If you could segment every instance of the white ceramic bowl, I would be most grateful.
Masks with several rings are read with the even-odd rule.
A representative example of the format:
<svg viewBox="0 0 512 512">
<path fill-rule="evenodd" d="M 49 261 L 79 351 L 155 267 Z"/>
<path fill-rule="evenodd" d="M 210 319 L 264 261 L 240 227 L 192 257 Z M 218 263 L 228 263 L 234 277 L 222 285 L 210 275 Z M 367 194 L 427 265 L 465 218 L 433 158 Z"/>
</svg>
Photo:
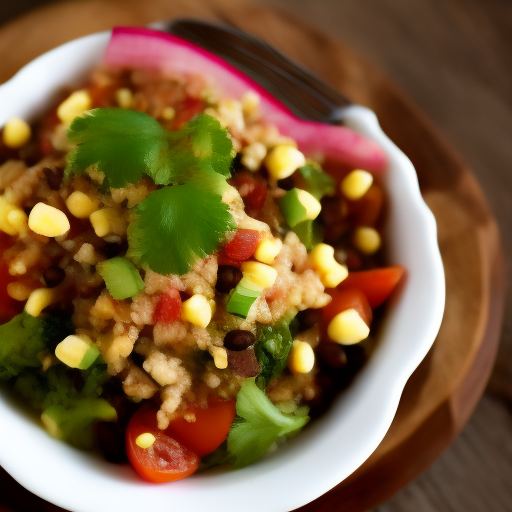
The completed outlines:
<svg viewBox="0 0 512 512">
<path fill-rule="evenodd" d="M 444 308 L 445 293 L 444 272 L 437 243 L 435 219 L 421 197 L 415 171 L 410 161 L 383 133 L 373 112 L 356 105 L 349 110 L 348 123 L 351 128 L 377 141 L 387 152 L 389 163 L 386 182 L 391 204 L 386 236 L 389 243 L 390 263 L 399 263 L 407 267 L 407 278 L 398 298 L 389 309 L 381 329 L 378 346 L 369 361 L 346 391 L 341 394 L 327 413 L 279 450 L 254 464 L 238 471 L 217 469 L 166 485 L 153 485 L 141 481 L 130 468 L 109 464 L 93 454 L 81 452 L 48 436 L 41 427 L 23 413 L 4 390 L 0 390 L 0 464 L 27 489 L 47 500 L 74 512 L 122 511 L 126 512 L 179 511 L 239 512 L 282 512 L 302 506 L 329 490 L 356 470 L 379 445 L 390 425 L 406 382 L 429 350 L 439 329 Z M 76 40 L 59 47 L 34 60 L 0 88 L 0 127 L 9 117 L 16 116 L 31 120 L 43 113 L 56 93 L 64 86 L 79 84 L 102 55 L 110 34 L 103 32 Z"/>
</svg>

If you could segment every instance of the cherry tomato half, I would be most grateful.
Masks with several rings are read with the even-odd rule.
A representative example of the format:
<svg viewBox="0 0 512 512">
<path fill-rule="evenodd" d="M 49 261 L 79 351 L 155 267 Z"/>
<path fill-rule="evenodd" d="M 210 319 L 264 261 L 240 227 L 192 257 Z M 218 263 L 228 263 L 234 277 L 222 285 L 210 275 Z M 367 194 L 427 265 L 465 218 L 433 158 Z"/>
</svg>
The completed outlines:
<svg viewBox="0 0 512 512">
<path fill-rule="evenodd" d="M 187 477 L 197 470 L 200 459 L 196 454 L 162 431 L 158 429 L 155 409 L 145 408 L 136 412 L 128 424 L 125 441 L 129 460 L 137 473 L 144 479 L 150 482 L 161 483 L 176 481 Z M 137 437 L 144 433 L 152 433 L 156 439 L 152 446 L 146 449 L 139 447 L 136 443 Z"/>
<path fill-rule="evenodd" d="M 173 420 L 166 432 L 172 437 L 201 457 L 213 452 L 218 448 L 227 437 L 235 416 L 235 401 L 225 401 L 218 399 L 210 399 L 207 408 L 193 407 L 187 409 L 186 413 L 193 413 L 195 416 L 195 422 L 189 422 L 183 417 Z"/>
<path fill-rule="evenodd" d="M 390 267 L 349 273 L 349 275 L 338 287 L 339 290 L 345 290 L 353 288 L 357 289 L 364 293 L 371 308 L 375 308 L 385 302 L 392 292 L 404 274 L 405 270 L 401 265 Z"/>
</svg>

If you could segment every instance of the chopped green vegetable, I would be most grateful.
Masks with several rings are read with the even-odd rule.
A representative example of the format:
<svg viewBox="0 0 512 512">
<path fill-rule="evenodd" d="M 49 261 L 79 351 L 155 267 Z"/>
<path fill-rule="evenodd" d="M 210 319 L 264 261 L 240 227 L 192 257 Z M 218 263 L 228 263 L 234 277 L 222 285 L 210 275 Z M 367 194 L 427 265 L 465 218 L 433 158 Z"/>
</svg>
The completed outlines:
<svg viewBox="0 0 512 512">
<path fill-rule="evenodd" d="M 293 227 L 307 219 L 307 211 L 305 207 L 301 202 L 299 196 L 299 189 L 294 188 L 289 191 L 286 194 L 279 202 L 279 207 L 289 226 L 293 228 Z"/>
<path fill-rule="evenodd" d="M 226 130 L 222 128 L 219 122 L 210 116 L 203 114 L 190 121 L 183 129 L 172 132 L 167 131 L 154 119 L 142 112 L 120 109 L 95 109 L 83 117 L 75 118 L 68 133 L 68 140 L 79 145 L 68 155 L 66 174 L 82 174 L 89 166 L 97 165 L 99 171 L 105 175 L 105 185 L 117 188 L 122 187 L 129 183 L 137 183 L 145 173 L 152 177 L 157 184 L 171 184 L 186 183 L 207 177 L 219 189 L 226 181 L 220 178 L 230 176 L 230 166 L 233 155 L 233 147 Z"/>
<path fill-rule="evenodd" d="M 256 382 L 260 388 L 264 389 L 268 384 L 272 378 L 279 376 L 285 368 L 288 356 L 293 344 L 293 340 L 289 326 L 291 321 L 295 314 L 289 316 L 274 325 L 262 325 L 258 327 L 257 340 L 254 349 L 261 369 L 260 374 L 256 377 Z"/>
<path fill-rule="evenodd" d="M 144 283 L 138 271 L 130 261 L 121 257 L 117 257 L 104 261 L 97 265 L 97 270 L 105 282 L 110 295 L 117 300 L 121 300 L 132 297 L 145 288 Z"/>
<path fill-rule="evenodd" d="M 299 169 L 299 171 L 306 184 L 304 188 L 318 200 L 325 196 L 331 196 L 335 194 L 335 180 L 328 174 L 324 172 L 318 164 L 309 163 Z"/>
<path fill-rule="evenodd" d="M 92 446 L 93 434 L 92 424 L 95 420 L 112 421 L 116 419 L 115 410 L 104 400 L 99 398 L 103 390 L 102 386 L 110 377 L 106 370 L 106 365 L 100 364 L 80 372 L 83 382 L 82 390 L 78 391 L 70 377 L 66 368 L 61 365 L 55 366 L 44 372 L 33 369 L 26 369 L 16 380 L 14 387 L 15 391 L 31 404 L 36 409 L 43 411 L 44 422 L 51 433 L 81 448 L 88 448 Z"/>
<path fill-rule="evenodd" d="M 187 273 L 197 258 L 204 258 L 214 251 L 227 232 L 236 228 L 236 224 L 221 196 L 202 187 L 190 183 L 183 185 L 166 187 L 151 193 L 136 209 L 138 216 L 137 220 L 131 223 L 128 229 L 129 250 L 127 256 L 158 273 L 166 275 Z"/>
<path fill-rule="evenodd" d="M 305 246 L 308 251 L 311 251 L 317 244 L 322 242 L 323 238 L 323 229 L 321 225 L 316 221 L 310 220 L 306 220 L 301 222 L 293 227 L 293 231 L 297 234 L 301 243 Z"/>
<path fill-rule="evenodd" d="M 236 411 L 239 418 L 235 419 L 227 440 L 227 445 L 230 453 L 236 458 L 235 466 L 242 467 L 252 463 L 266 453 L 271 446 L 282 437 L 295 435 L 305 426 L 309 419 L 307 408 L 301 408 L 294 414 L 285 414 L 275 407 L 262 390 L 258 388 L 254 379 L 245 379 L 237 396 Z"/>
<path fill-rule="evenodd" d="M 247 278 L 243 278 L 238 284 L 231 294 L 231 295 L 226 307 L 227 312 L 241 317 L 246 318 L 252 305 L 260 295 L 263 289 L 252 283 Z"/>
<path fill-rule="evenodd" d="M 39 367 L 41 363 L 38 356 L 46 347 L 42 335 L 42 319 L 30 315 L 24 311 L 15 317 L 9 322 L 0 326 L 0 379 L 5 380 L 17 375 L 26 367 Z"/>
</svg>

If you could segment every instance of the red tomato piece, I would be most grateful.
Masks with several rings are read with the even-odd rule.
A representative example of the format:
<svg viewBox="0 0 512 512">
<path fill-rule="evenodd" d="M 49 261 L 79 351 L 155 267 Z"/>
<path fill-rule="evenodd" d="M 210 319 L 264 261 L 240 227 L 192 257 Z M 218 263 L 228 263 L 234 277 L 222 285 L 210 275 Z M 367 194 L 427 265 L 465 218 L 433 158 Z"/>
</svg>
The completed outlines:
<svg viewBox="0 0 512 512">
<path fill-rule="evenodd" d="M 7 292 L 7 285 L 17 279 L 9 274 L 7 261 L 6 263 L 3 259 L 3 252 L 14 244 L 14 239 L 2 232 L 0 232 L 0 325 L 9 321 L 15 316 L 23 310 L 23 303 L 16 301 L 9 296 Z"/>
<path fill-rule="evenodd" d="M 376 308 L 386 301 L 404 274 L 405 270 L 403 266 L 398 265 L 396 266 L 356 272 L 351 272 L 347 278 L 337 288 L 343 290 L 354 288 L 359 290 L 364 293 L 371 308 Z"/>
<path fill-rule="evenodd" d="M 187 409 L 186 413 L 193 413 L 196 419 L 195 422 L 188 422 L 183 416 L 172 421 L 169 427 L 165 432 L 198 455 L 202 457 L 216 450 L 227 437 L 236 413 L 235 408 L 235 401 L 225 401 L 218 399 L 210 399 L 207 408 L 193 407 Z"/>
<path fill-rule="evenodd" d="M 203 100 L 194 98 L 188 97 L 181 106 L 176 109 L 177 111 L 176 115 L 173 121 L 173 128 L 178 129 L 182 128 L 184 124 L 185 124 L 189 121 L 195 116 L 203 111 L 205 107 Z"/>
<path fill-rule="evenodd" d="M 234 260 L 228 257 L 224 249 L 221 249 L 218 255 L 218 265 L 227 265 L 234 266 L 240 268 L 242 263 L 242 261 L 240 261 Z"/>
<path fill-rule="evenodd" d="M 355 309 L 367 325 L 370 326 L 373 317 L 371 308 L 364 294 L 360 290 L 351 288 L 353 289 L 339 290 L 337 289 L 325 291 L 330 294 L 333 300 L 328 305 L 323 308 L 322 313 L 321 328 L 326 339 L 327 337 L 327 328 L 330 322 L 337 314 L 349 309 Z"/>
<path fill-rule="evenodd" d="M 250 258 L 254 253 L 260 241 L 260 234 L 257 230 L 238 229 L 234 237 L 224 248 L 225 254 L 229 259 L 237 261 L 244 261 Z"/>
<path fill-rule="evenodd" d="M 246 172 L 242 171 L 237 173 L 234 178 L 234 185 L 239 192 L 245 204 L 249 209 L 260 210 L 263 206 L 265 202 L 267 194 L 267 187 L 266 183 L 263 179 Z"/>
<path fill-rule="evenodd" d="M 170 323 L 181 319 L 182 301 L 179 291 L 175 289 L 172 289 L 161 295 L 154 311 L 154 323 Z"/>
<path fill-rule="evenodd" d="M 127 427 L 125 440 L 128 458 L 137 473 L 144 479 L 150 482 L 161 483 L 176 481 L 187 477 L 196 471 L 200 460 L 198 456 L 162 431 L 158 429 L 155 410 L 148 408 L 137 411 L 131 419 Z M 156 438 L 154 444 L 148 448 L 141 448 L 136 443 L 137 437 L 144 433 L 152 433 Z"/>
</svg>

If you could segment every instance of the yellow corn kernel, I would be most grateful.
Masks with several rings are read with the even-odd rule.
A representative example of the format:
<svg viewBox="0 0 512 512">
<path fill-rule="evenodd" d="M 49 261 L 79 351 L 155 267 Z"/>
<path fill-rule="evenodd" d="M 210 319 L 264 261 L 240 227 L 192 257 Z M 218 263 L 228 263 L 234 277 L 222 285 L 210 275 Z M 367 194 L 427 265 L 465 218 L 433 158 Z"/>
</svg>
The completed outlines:
<svg viewBox="0 0 512 512">
<path fill-rule="evenodd" d="M 261 142 L 255 142 L 245 147 L 242 151 L 241 163 L 249 170 L 254 172 L 258 170 L 267 153 L 267 149 Z"/>
<path fill-rule="evenodd" d="M 155 436 L 148 432 L 146 433 L 141 434 L 136 438 L 135 443 L 136 445 L 143 449 L 147 449 L 151 447 L 154 443 L 156 440 Z"/>
<path fill-rule="evenodd" d="M 213 347 L 210 349 L 214 359 L 214 363 L 217 369 L 226 369 L 228 365 L 227 352 L 223 347 Z"/>
<path fill-rule="evenodd" d="M 115 95 L 116 100 L 119 106 L 124 109 L 129 109 L 133 108 L 134 100 L 132 91 L 128 88 L 120 88 L 116 90 Z"/>
<path fill-rule="evenodd" d="M 166 120 L 169 121 L 174 119 L 176 115 L 176 112 L 174 108 L 172 107 L 167 107 L 162 110 L 161 117 Z"/>
<path fill-rule="evenodd" d="M 91 346 L 95 347 L 90 337 L 83 335 L 69 335 L 55 347 L 55 356 L 63 363 L 72 368 L 79 368 L 85 354 L 90 350 Z"/>
<path fill-rule="evenodd" d="M 55 237 L 63 235 L 69 231 L 70 225 L 69 221 L 65 213 L 58 209 L 44 203 L 39 202 L 33 207 L 30 213 L 28 221 L 29 228 L 33 231 L 41 235 L 49 237 Z"/>
<path fill-rule="evenodd" d="M 33 291 L 30 295 L 26 303 L 25 307 L 25 311 L 29 314 L 37 318 L 43 310 L 51 304 L 55 300 L 56 296 L 55 289 L 44 288 L 40 288 Z"/>
<path fill-rule="evenodd" d="M 336 262 L 336 266 L 330 269 L 326 272 L 320 274 L 320 279 L 323 285 L 327 288 L 334 288 L 347 278 L 349 273 L 347 267 Z"/>
<path fill-rule="evenodd" d="M 98 237 L 103 237 L 112 232 L 119 234 L 123 234 L 123 225 L 125 228 L 126 223 L 119 213 L 119 211 L 113 208 L 106 208 L 95 211 L 91 214 L 89 218 L 95 232 Z"/>
<path fill-rule="evenodd" d="M 81 116 L 92 107 L 92 101 L 89 93 L 85 90 L 80 90 L 74 92 L 65 100 L 60 104 L 57 110 L 57 115 L 63 123 L 71 123 L 77 116 Z"/>
<path fill-rule="evenodd" d="M 300 167 L 304 166 L 306 162 L 304 155 L 296 148 L 290 145 L 279 145 L 272 149 L 265 159 L 265 163 L 270 175 L 274 180 L 278 180 L 286 178 L 290 176 Z"/>
<path fill-rule="evenodd" d="M 342 181 L 340 187 L 344 196 L 351 200 L 359 200 L 365 195 L 373 183 L 373 178 L 372 174 L 366 171 L 357 169 L 349 173 Z"/>
<path fill-rule="evenodd" d="M 97 211 L 99 203 L 97 199 L 89 197 L 88 195 L 80 191 L 74 191 L 66 200 L 66 205 L 71 214 L 76 217 L 80 219 L 85 219 L 89 217 L 93 213 Z"/>
<path fill-rule="evenodd" d="M 326 272 L 335 267 L 336 262 L 334 258 L 334 248 L 328 244 L 322 243 L 318 243 L 313 249 L 310 254 L 310 259 L 313 266 L 320 272 Z"/>
<path fill-rule="evenodd" d="M 313 220 L 317 218 L 321 210 L 321 205 L 319 201 L 312 195 L 308 192 L 304 190 L 298 189 L 297 194 L 299 200 L 306 210 L 306 218 L 309 220 Z"/>
<path fill-rule="evenodd" d="M 354 232 L 353 238 L 353 242 L 356 248 L 363 253 L 369 255 L 375 253 L 381 246 L 381 238 L 378 232 L 374 228 L 370 227 L 358 227 Z"/>
<path fill-rule="evenodd" d="M 25 121 L 19 118 L 11 118 L 4 124 L 2 135 L 3 141 L 7 147 L 16 149 L 24 145 L 30 140 L 31 134 L 31 129 L 29 124 Z"/>
<path fill-rule="evenodd" d="M 328 326 L 327 332 L 329 337 L 336 342 L 345 345 L 350 345 L 358 343 L 368 337 L 370 330 L 368 326 L 355 309 L 348 309 L 337 314 L 331 321 Z"/>
<path fill-rule="evenodd" d="M 314 368 L 315 356 L 312 347 L 307 342 L 294 340 L 287 362 L 289 368 L 291 372 L 296 374 L 301 373 L 308 373 Z"/>
<path fill-rule="evenodd" d="M 20 208 L 6 200 L 3 196 L 0 196 L 0 230 L 6 233 L 11 236 L 16 236 L 19 232 L 17 226 L 12 224 L 11 220 L 9 220 L 10 216 L 12 220 L 13 212 L 19 212 L 26 216 Z"/>
<path fill-rule="evenodd" d="M 280 252 L 282 248 L 282 242 L 279 238 L 270 239 L 266 238 L 259 243 L 254 254 L 255 259 L 261 262 L 268 264 L 272 264 Z"/>
<path fill-rule="evenodd" d="M 182 304 L 182 320 L 186 321 L 203 328 L 207 327 L 211 320 L 212 314 L 211 306 L 205 296 L 200 294 L 196 294 Z"/>
<path fill-rule="evenodd" d="M 310 254 L 310 259 L 313 266 L 319 273 L 322 282 L 326 288 L 334 288 L 344 280 L 348 275 L 348 270 L 346 266 L 338 263 L 334 257 L 334 248 L 327 244 L 321 243 L 316 245 Z"/>
<path fill-rule="evenodd" d="M 259 107 L 260 103 L 260 96 L 256 92 L 252 91 L 248 91 L 248 92 L 244 94 L 242 98 L 241 97 L 242 110 L 245 116 L 250 116 L 256 113 Z"/>
<path fill-rule="evenodd" d="M 273 286 L 277 277 L 277 270 L 266 264 L 254 261 L 247 261 L 242 264 L 241 269 L 245 278 L 251 281 L 258 286 L 262 288 L 269 288 Z"/>
<path fill-rule="evenodd" d="M 27 232 L 28 222 L 28 218 L 26 214 L 23 210 L 17 208 L 8 213 L 7 219 L 8 221 L 18 232 L 18 233 L 23 234 Z"/>
</svg>

